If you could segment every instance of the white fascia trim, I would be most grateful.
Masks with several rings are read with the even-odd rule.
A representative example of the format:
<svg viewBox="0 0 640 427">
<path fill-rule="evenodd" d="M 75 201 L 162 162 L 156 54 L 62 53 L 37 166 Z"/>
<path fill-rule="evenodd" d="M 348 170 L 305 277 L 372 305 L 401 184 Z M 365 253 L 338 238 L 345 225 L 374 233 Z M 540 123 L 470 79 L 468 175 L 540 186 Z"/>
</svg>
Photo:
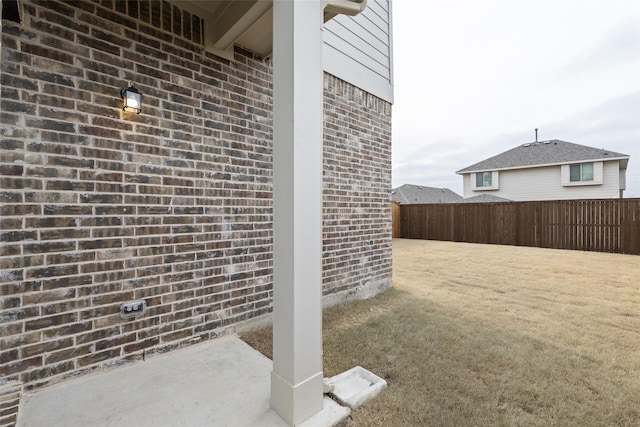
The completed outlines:
<svg viewBox="0 0 640 427">
<path fill-rule="evenodd" d="M 463 175 L 472 173 L 493 171 L 514 170 L 536 168 L 562 165 L 575 164 L 587 163 L 594 162 L 605 162 L 619 160 L 628 160 L 631 156 L 627 156 L 623 157 L 615 157 L 603 159 L 603 158 L 588 159 L 562 162 L 544 164 L 528 165 L 514 167 L 481 169 L 466 171 L 465 172 L 459 171 L 455 172 L 456 174 Z"/>
</svg>

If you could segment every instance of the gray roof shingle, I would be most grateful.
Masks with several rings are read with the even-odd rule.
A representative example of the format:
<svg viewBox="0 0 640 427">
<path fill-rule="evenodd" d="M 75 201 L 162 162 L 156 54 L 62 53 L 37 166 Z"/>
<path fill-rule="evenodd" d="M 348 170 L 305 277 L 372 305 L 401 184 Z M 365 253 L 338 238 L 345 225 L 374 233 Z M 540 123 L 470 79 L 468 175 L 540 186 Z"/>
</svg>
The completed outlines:
<svg viewBox="0 0 640 427">
<path fill-rule="evenodd" d="M 422 204 L 445 203 L 457 203 L 462 202 L 463 198 L 461 196 L 447 188 L 438 188 L 407 184 L 405 184 L 392 191 L 392 200 L 400 204 Z"/>
<path fill-rule="evenodd" d="M 462 203 L 490 203 L 507 202 L 511 202 L 511 200 L 490 194 L 482 194 L 476 196 L 465 198 Z"/>
<path fill-rule="evenodd" d="M 593 160 L 624 159 L 628 161 L 629 155 L 619 153 L 608 150 L 595 148 L 559 140 L 550 140 L 524 144 L 460 170 L 455 173 L 462 174 L 478 171 L 508 169 L 541 165 L 568 163 Z"/>
</svg>

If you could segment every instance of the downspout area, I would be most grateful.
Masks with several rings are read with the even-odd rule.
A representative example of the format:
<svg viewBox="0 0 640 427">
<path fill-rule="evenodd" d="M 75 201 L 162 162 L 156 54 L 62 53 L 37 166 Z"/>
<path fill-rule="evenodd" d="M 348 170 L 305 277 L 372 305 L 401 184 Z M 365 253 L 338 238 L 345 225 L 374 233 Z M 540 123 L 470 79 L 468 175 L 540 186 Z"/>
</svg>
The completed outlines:
<svg viewBox="0 0 640 427">
<path fill-rule="evenodd" d="M 337 15 L 342 14 L 350 16 L 354 16 L 357 15 L 366 9 L 367 4 L 367 0 L 326 0 L 324 11 L 324 22 L 326 22 Z"/>
<path fill-rule="evenodd" d="M 352 410 L 357 408 L 366 401 L 376 396 L 383 389 L 387 387 L 386 381 L 380 377 L 359 366 L 354 367 L 354 368 L 330 378 L 323 378 L 324 393 L 332 396 L 334 400 Z M 327 0 L 325 4 L 324 13 L 324 23 L 339 14 L 351 16 L 357 15 L 365 10 L 367 5 L 367 0 Z"/>
</svg>

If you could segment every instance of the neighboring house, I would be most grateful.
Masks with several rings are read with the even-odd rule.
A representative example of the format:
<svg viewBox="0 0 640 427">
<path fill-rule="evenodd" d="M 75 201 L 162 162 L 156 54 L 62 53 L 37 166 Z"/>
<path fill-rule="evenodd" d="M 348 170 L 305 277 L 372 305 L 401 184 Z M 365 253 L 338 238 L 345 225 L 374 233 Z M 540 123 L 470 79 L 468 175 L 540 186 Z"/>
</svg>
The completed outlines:
<svg viewBox="0 0 640 427">
<path fill-rule="evenodd" d="M 465 199 L 482 194 L 489 194 L 514 201 L 613 198 L 621 198 L 625 188 L 626 170 L 629 159 L 629 155 L 558 140 L 550 140 L 524 144 L 455 172 L 463 176 L 463 195 Z"/>
<path fill-rule="evenodd" d="M 1 200 L 0 307 L 0 426 L 13 424 L 17 407 L 3 398 L 107 367 L 138 361 L 269 320 L 273 306 L 273 144 L 272 1 L 183 1 L 134 0 L 124 1 L 2 0 L 0 155 Z M 391 287 L 391 212 L 388 190 L 391 186 L 391 110 L 393 101 L 390 0 L 368 0 L 365 12 L 353 17 L 327 12 L 324 30 L 324 104 L 317 110 L 323 125 L 322 228 L 322 293 L 326 303 L 334 303 Z M 131 84 L 142 93 L 142 114 L 124 112 L 119 92 Z M 144 299 L 147 311 L 137 318 L 122 319 L 121 304 Z M 358 8 L 363 1 L 330 3 Z"/>
<path fill-rule="evenodd" d="M 461 201 L 464 203 L 494 203 L 507 202 L 511 202 L 511 200 L 496 196 L 492 194 L 481 194 L 473 197 L 465 198 Z"/>
<path fill-rule="evenodd" d="M 391 191 L 392 200 L 399 204 L 425 204 L 448 203 L 458 203 L 463 201 L 462 197 L 454 192 L 447 188 L 438 188 L 407 184 L 405 184 Z"/>
</svg>

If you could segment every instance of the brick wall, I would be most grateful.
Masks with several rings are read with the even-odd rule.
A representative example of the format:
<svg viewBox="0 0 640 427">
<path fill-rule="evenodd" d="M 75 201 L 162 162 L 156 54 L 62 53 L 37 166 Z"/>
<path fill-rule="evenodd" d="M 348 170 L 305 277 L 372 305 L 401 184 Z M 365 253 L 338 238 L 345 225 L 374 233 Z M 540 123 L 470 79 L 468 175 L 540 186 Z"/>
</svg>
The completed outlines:
<svg viewBox="0 0 640 427">
<path fill-rule="evenodd" d="M 323 273 L 323 293 L 326 303 L 332 304 L 354 296 L 370 296 L 390 286 L 391 270 L 391 204 L 390 196 L 391 180 L 391 104 L 335 77 L 325 74 L 324 92 L 324 183 L 323 242 L 324 246 Z"/>
<path fill-rule="evenodd" d="M 17 383 L 23 392 L 92 371 L 135 361 L 207 339 L 268 318 L 272 308 L 272 157 L 271 63 L 238 47 L 231 62 L 203 52 L 201 19 L 165 2 L 147 1 L 24 1 L 21 23 L 3 20 L 2 35 L 0 170 L 1 231 L 0 276 L 0 383 L 14 397 Z M 391 285 L 390 221 L 390 105 L 336 78 L 325 75 L 324 295 L 328 304 L 365 295 Z M 143 94 L 143 114 L 123 113 L 118 91 L 131 83 Z M 124 320 L 119 315 L 121 303 L 144 298 L 149 308 L 140 319 Z M 12 414 L 0 414 L 0 425 L 10 425 Z"/>
</svg>

